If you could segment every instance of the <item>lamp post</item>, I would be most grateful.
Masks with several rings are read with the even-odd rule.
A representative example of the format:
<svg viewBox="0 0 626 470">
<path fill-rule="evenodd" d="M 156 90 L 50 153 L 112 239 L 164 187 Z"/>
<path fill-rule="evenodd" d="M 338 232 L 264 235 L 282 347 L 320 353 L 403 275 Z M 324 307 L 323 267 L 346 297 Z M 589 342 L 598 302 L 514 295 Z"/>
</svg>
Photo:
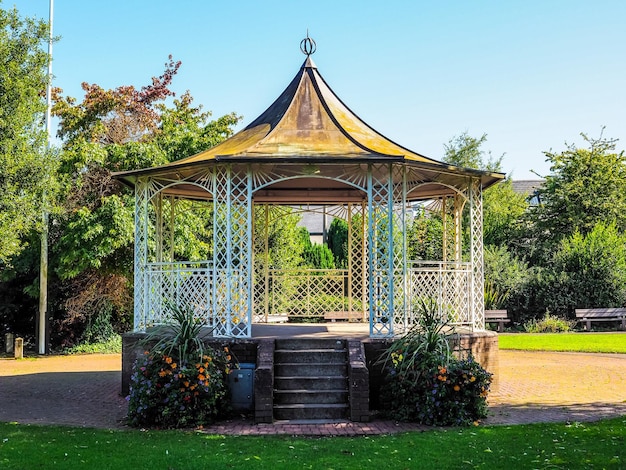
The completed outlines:
<svg viewBox="0 0 626 470">
<path fill-rule="evenodd" d="M 49 224 L 49 214 L 47 204 L 47 192 L 44 184 L 42 199 L 42 226 L 41 239 L 39 289 L 38 348 L 38 354 L 47 354 L 47 328 L 48 324 L 47 313 L 47 297 L 48 289 L 47 285 L 48 275 L 48 246 Z M 47 136 L 46 154 L 50 150 L 51 144 L 51 97 L 52 65 L 53 23 L 53 0 L 49 0 L 49 26 L 47 83 L 46 102 L 45 125 Z"/>
</svg>

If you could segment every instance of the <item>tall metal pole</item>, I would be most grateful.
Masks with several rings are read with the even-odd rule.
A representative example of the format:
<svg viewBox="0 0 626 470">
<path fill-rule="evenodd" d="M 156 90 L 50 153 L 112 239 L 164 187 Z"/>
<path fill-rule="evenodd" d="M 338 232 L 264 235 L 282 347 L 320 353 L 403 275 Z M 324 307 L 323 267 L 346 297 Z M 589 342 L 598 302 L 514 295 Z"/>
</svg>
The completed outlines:
<svg viewBox="0 0 626 470">
<path fill-rule="evenodd" d="M 47 204 L 47 192 L 44 184 L 42 199 L 43 212 L 42 210 L 42 226 L 41 239 L 40 262 L 39 306 L 38 337 L 38 350 L 39 354 L 47 354 L 47 299 L 48 289 L 47 285 L 48 275 L 48 246 L 49 224 L 49 216 Z M 46 153 L 51 149 L 51 97 L 52 63 L 53 25 L 53 0 L 49 0 L 49 23 L 48 56 L 47 85 L 46 102 L 45 125 L 47 136 L 47 140 Z"/>
</svg>

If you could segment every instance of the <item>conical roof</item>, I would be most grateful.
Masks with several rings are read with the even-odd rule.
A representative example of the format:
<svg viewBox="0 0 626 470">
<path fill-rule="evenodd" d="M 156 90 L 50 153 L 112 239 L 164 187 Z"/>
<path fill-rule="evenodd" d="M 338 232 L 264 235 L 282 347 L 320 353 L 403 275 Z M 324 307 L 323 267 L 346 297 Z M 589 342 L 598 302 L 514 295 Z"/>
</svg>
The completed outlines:
<svg viewBox="0 0 626 470">
<path fill-rule="evenodd" d="M 244 163 L 307 164 L 355 164 L 373 162 L 390 162 L 405 163 L 420 171 L 423 182 L 452 187 L 466 184 L 465 178 L 469 176 L 481 178 L 483 189 L 505 178 L 503 174 L 456 167 L 430 158 L 410 150 L 390 140 L 368 125 L 346 106 L 323 79 L 308 52 L 307 57 L 297 74 L 282 93 L 265 111 L 242 130 L 221 143 L 205 151 L 162 166 L 118 173 L 113 176 L 132 186 L 140 175 L 150 175 L 180 179 L 192 174 L 195 168 L 220 162 Z M 442 190 L 424 185 L 419 193 L 427 197 Z M 292 184 L 305 184 L 301 180 Z"/>
<path fill-rule="evenodd" d="M 328 161 L 334 158 L 363 160 L 393 158 L 432 163 L 438 162 L 409 150 L 388 139 L 366 124 L 341 101 L 321 76 L 311 57 L 307 57 L 296 76 L 273 104 L 245 128 L 227 140 L 208 150 L 178 161 L 174 164 L 187 164 L 215 159 L 224 160 L 253 159 L 257 160 L 276 159 L 298 160 L 303 158 L 309 160 L 318 158 Z"/>
</svg>

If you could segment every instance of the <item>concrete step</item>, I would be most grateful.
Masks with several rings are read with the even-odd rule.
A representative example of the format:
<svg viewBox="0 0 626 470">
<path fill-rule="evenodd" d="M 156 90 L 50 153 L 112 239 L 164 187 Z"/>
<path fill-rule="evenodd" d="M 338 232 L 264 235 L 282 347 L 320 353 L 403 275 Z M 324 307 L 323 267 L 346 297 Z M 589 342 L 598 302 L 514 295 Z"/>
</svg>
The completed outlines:
<svg viewBox="0 0 626 470">
<path fill-rule="evenodd" d="M 275 350 L 294 350 L 329 349 L 333 350 L 338 349 L 344 349 L 346 348 L 344 340 L 324 338 L 281 338 L 275 340 Z"/>
<path fill-rule="evenodd" d="M 328 420 L 345 419 L 348 414 L 348 404 L 291 404 L 287 405 L 274 405 L 274 418 L 278 420 Z"/>
<path fill-rule="evenodd" d="M 346 404 L 348 397 L 348 389 L 338 389 L 336 390 L 274 390 L 274 402 L 276 405 L 297 404 Z"/>
<path fill-rule="evenodd" d="M 345 361 L 341 362 L 328 362 L 306 363 L 275 363 L 274 369 L 275 373 L 275 377 L 298 376 L 326 376 L 333 377 L 337 376 L 346 378 L 347 374 L 347 365 Z"/>
<path fill-rule="evenodd" d="M 274 388 L 277 390 L 314 390 L 318 391 L 325 390 L 340 390 L 347 389 L 347 378 L 343 376 L 274 376 Z"/>
<path fill-rule="evenodd" d="M 299 350 L 285 349 L 281 349 L 274 352 L 275 363 L 307 363 L 330 362 L 346 362 L 347 349 L 305 349 Z"/>
</svg>

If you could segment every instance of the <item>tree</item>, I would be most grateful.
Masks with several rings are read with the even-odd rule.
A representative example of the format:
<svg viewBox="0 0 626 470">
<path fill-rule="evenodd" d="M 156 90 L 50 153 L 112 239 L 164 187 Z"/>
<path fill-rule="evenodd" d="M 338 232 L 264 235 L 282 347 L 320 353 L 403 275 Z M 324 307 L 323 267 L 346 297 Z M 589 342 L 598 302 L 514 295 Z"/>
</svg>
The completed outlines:
<svg viewBox="0 0 626 470">
<path fill-rule="evenodd" d="M 0 267 L 5 266 L 24 248 L 29 231 L 36 228 L 41 218 L 42 190 L 50 184 L 47 175 L 53 174 L 53 159 L 47 158 L 45 150 L 46 136 L 42 123 L 45 109 L 45 91 L 47 83 L 47 71 L 48 56 L 43 47 L 48 39 L 48 27 L 44 21 L 21 17 L 15 8 L 11 10 L 0 9 Z"/>
<path fill-rule="evenodd" d="M 335 269 L 335 263 L 332 252 L 326 244 L 321 244 L 313 243 L 305 248 L 303 255 L 305 265 L 306 265 L 314 269 Z"/>
<path fill-rule="evenodd" d="M 564 299 L 563 303 L 571 315 L 575 308 L 612 307 L 622 307 L 626 301 L 626 234 L 618 230 L 614 222 L 598 222 L 591 231 L 584 235 L 578 231 L 563 239 L 558 250 L 554 255 L 552 265 L 554 272 L 559 274 L 558 296 Z"/>
<path fill-rule="evenodd" d="M 443 222 L 441 216 L 422 209 L 415 217 L 407 228 L 407 242 L 408 250 L 407 254 L 410 260 L 428 260 L 430 261 L 443 260 Z"/>
<path fill-rule="evenodd" d="M 533 247 L 541 251 L 534 255 L 548 261 L 546 254 L 556 249 L 562 239 L 578 232 L 584 236 L 593 230 L 596 224 L 601 221 L 608 223 L 614 222 L 618 231 L 622 232 L 626 231 L 626 158 L 623 151 L 616 152 L 616 140 L 602 138 L 593 139 L 582 133 L 581 135 L 590 148 L 579 148 L 574 145 L 568 145 L 566 150 L 560 153 L 544 152 L 551 165 L 550 172 L 539 191 L 540 205 L 529 212 L 529 220 L 532 229 L 529 250 Z"/>
<path fill-rule="evenodd" d="M 338 218 L 334 218 L 330 225 L 327 236 L 328 241 L 327 244 L 333 255 L 336 265 L 343 268 L 347 267 L 349 254 L 348 253 L 348 225 L 346 221 Z"/>
<path fill-rule="evenodd" d="M 50 231 L 50 284 L 56 287 L 50 296 L 51 312 L 55 317 L 53 342 L 57 345 L 69 344 L 80 341 L 82 337 L 96 337 L 98 331 L 107 331 L 106 323 L 114 325 L 119 331 L 127 327 L 132 313 L 133 227 L 134 197 L 130 190 L 111 177 L 111 172 L 160 165 L 186 156 L 185 152 L 199 152 L 232 135 L 232 127 L 240 118 L 233 113 L 214 121 L 209 119 L 210 114 L 192 105 L 192 97 L 187 93 L 169 105 L 164 101 L 172 96 L 169 86 L 180 65 L 170 58 L 163 74 L 139 90 L 126 86 L 107 91 L 96 85 L 83 84 L 85 96 L 81 103 L 71 97 L 64 97 L 61 90 L 55 88 L 53 113 L 59 118 L 59 136 L 64 139 L 58 172 L 60 208 L 54 215 Z M 212 253 L 212 210 L 205 204 L 181 202 L 174 234 L 174 255 L 176 259 L 207 259 L 208 253 Z M 25 273 L 32 273 L 33 257 L 25 253 L 16 263 L 14 279 L 27 280 Z"/>
<path fill-rule="evenodd" d="M 494 159 L 489 151 L 486 158 L 485 151 L 480 148 L 487 140 L 487 136 L 485 133 L 479 138 L 472 137 L 465 131 L 464 133 L 449 140 L 448 144 L 444 144 L 445 155 L 442 161 L 456 166 L 489 171 L 500 171 L 503 156 Z"/>
<path fill-rule="evenodd" d="M 524 195 L 516 193 L 513 189 L 511 179 L 508 178 L 503 181 L 487 189 L 483 195 L 483 236 L 485 245 L 509 246 L 519 238 L 519 232 L 521 228 L 521 221 L 523 216 L 529 208 L 529 204 Z"/>
</svg>

